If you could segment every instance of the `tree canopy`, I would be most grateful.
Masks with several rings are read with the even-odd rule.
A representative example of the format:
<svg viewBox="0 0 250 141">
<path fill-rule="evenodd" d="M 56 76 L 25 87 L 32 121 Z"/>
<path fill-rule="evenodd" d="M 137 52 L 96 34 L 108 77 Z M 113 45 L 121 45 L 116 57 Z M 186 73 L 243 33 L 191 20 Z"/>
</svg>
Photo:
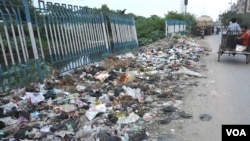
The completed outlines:
<svg viewBox="0 0 250 141">
<path fill-rule="evenodd" d="M 195 24 L 195 20 L 196 16 L 193 14 L 189 13 L 183 14 L 185 13 L 179 13 L 176 11 L 169 11 L 168 14 L 165 14 L 165 18 L 166 20 L 171 19 L 182 20 L 187 22 L 191 25 Z"/>
<path fill-rule="evenodd" d="M 225 26 L 229 25 L 229 21 L 230 22 L 232 18 L 236 18 L 237 19 L 237 23 L 241 25 L 245 25 L 250 26 L 250 21 L 249 16 L 250 18 L 250 13 L 245 14 L 241 14 L 231 11 L 227 11 L 229 12 L 226 12 L 221 15 L 222 19 L 222 24 Z"/>
<path fill-rule="evenodd" d="M 24 20 L 26 19 L 25 16 L 25 12 L 23 6 L 23 0 L 7 0 L 3 1 L 4 0 L 0 1 L 0 9 L 5 13 L 7 13 L 6 8 L 8 9 L 10 13 L 13 13 L 12 8 L 14 7 L 16 7 L 13 9 L 17 10 L 15 9 L 17 7 L 21 8 L 20 9 L 20 14 L 22 19 Z M 30 9 L 34 9 L 33 2 L 33 0 L 28 0 L 28 2 Z"/>
</svg>

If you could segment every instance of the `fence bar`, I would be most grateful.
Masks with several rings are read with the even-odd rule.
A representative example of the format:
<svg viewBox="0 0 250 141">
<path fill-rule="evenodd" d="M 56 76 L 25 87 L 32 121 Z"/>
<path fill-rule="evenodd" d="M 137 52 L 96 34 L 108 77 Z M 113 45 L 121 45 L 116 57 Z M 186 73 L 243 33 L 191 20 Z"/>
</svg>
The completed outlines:
<svg viewBox="0 0 250 141">
<path fill-rule="evenodd" d="M 0 93 L 19 87 L 31 82 L 39 81 L 42 83 L 44 78 L 48 75 L 51 67 L 63 72 L 69 71 L 82 66 L 102 59 L 111 53 L 116 54 L 122 53 L 127 50 L 136 49 L 138 45 L 134 19 L 132 17 L 125 15 L 113 13 L 104 13 L 101 11 L 85 7 L 68 5 L 61 3 L 44 2 L 43 0 L 38 0 L 38 8 L 28 6 L 28 0 L 22 0 L 22 5 L 13 5 L 14 0 L 2 0 L 0 5 L 5 8 L 0 9 L 0 14 L 2 21 L 0 31 L 0 43 L 1 49 L 0 55 L 3 59 L 0 65 Z"/>
<path fill-rule="evenodd" d="M 30 13 L 27 0 L 23 0 L 23 2 L 25 9 L 25 13 L 28 27 L 29 33 L 31 40 L 32 47 L 35 60 L 36 64 L 37 72 L 38 70 L 39 80 L 42 84 L 43 82 L 43 77 L 42 75 L 40 63 L 38 55 L 37 47 L 35 42 L 35 38 L 32 26 L 30 15 Z"/>
</svg>

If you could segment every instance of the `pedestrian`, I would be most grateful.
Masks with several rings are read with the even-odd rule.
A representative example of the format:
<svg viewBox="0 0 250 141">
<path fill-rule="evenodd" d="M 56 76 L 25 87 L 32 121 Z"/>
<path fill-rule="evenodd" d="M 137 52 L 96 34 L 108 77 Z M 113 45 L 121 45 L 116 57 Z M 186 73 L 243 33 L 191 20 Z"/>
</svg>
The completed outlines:
<svg viewBox="0 0 250 141">
<path fill-rule="evenodd" d="M 249 33 L 247 31 L 247 25 L 246 27 L 245 25 L 241 27 L 242 35 L 240 37 L 236 37 L 235 42 L 237 46 L 236 49 L 236 51 L 245 51 L 247 48 L 249 44 Z M 241 49 L 238 49 L 239 46 Z"/>
<path fill-rule="evenodd" d="M 205 28 L 203 26 L 200 30 L 200 34 L 202 39 L 204 38 L 205 32 Z"/>
<path fill-rule="evenodd" d="M 241 29 L 239 25 L 236 20 L 236 18 L 233 18 L 231 21 L 231 22 L 227 29 L 227 34 L 230 35 L 239 35 L 241 31 Z"/>
</svg>

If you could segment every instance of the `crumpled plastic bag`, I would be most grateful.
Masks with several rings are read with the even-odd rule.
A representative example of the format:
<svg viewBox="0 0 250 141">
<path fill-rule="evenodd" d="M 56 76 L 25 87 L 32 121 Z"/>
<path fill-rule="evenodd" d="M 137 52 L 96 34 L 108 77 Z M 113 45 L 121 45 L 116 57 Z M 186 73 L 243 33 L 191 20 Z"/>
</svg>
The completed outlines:
<svg viewBox="0 0 250 141">
<path fill-rule="evenodd" d="M 17 120 L 13 119 L 10 117 L 6 117 L 4 118 L 0 118 L 0 122 L 1 121 L 5 123 L 5 125 L 10 126 L 8 125 L 13 125 L 17 123 Z"/>
<path fill-rule="evenodd" d="M 136 122 L 139 118 L 140 117 L 133 112 L 127 117 L 120 117 L 117 122 L 119 124 L 126 124 L 134 122 Z"/>
<path fill-rule="evenodd" d="M 25 95 L 24 99 L 30 99 L 32 104 L 36 104 L 40 102 L 45 100 L 45 98 L 42 93 L 36 93 L 26 92 Z"/>
<path fill-rule="evenodd" d="M 19 125 L 20 124 L 27 124 L 29 122 L 28 119 L 24 118 L 26 117 L 20 116 L 17 121 Z"/>
<path fill-rule="evenodd" d="M 117 56 L 119 59 L 124 58 L 130 58 L 135 59 L 136 58 L 134 54 L 130 52 L 127 53 L 123 55 Z"/>
<path fill-rule="evenodd" d="M 123 85 L 124 84 L 131 82 L 133 82 L 135 78 L 135 77 L 134 73 L 133 75 L 131 71 L 131 73 L 127 72 L 129 73 L 124 73 L 122 76 L 121 74 L 120 81 Z"/>
<path fill-rule="evenodd" d="M 110 102 L 109 96 L 106 94 L 104 94 L 98 99 L 102 102 L 100 103 L 105 103 L 105 104 L 109 102 Z"/>
<path fill-rule="evenodd" d="M 143 116 L 143 120 L 149 122 L 147 121 L 151 121 L 153 118 L 153 114 L 151 113 L 145 113 Z"/>
<path fill-rule="evenodd" d="M 184 67 L 182 67 L 176 72 L 174 73 L 177 74 L 185 74 L 191 76 L 199 77 L 203 77 L 203 75 L 197 72 L 192 71 Z"/>
<path fill-rule="evenodd" d="M 78 99 L 73 99 L 69 101 L 71 102 L 69 103 L 76 104 L 78 104 L 76 105 L 80 108 L 84 106 L 88 105 L 88 104 Z"/>
<path fill-rule="evenodd" d="M 98 73 L 94 76 L 95 79 L 101 82 L 105 81 L 110 75 L 109 76 L 108 72 L 104 72 L 106 71 Z"/>
<path fill-rule="evenodd" d="M 3 108 L 4 112 L 3 110 L 3 114 L 5 114 L 13 110 L 13 109 L 17 109 L 18 107 L 15 103 L 11 102 L 10 102 L 6 104 L 1 106 L 0 107 Z"/>
<path fill-rule="evenodd" d="M 51 126 L 45 125 L 47 126 L 43 126 L 40 130 L 42 132 L 46 133 L 50 132 L 50 130 Z"/>
<path fill-rule="evenodd" d="M 68 112 L 72 112 L 78 109 L 77 108 L 75 105 L 68 104 L 64 104 L 66 105 L 61 105 L 57 107 L 60 109 L 60 110 L 68 113 Z"/>
<path fill-rule="evenodd" d="M 139 88 L 133 89 L 129 87 L 123 86 L 122 88 L 125 90 L 126 94 L 127 94 L 133 97 L 133 99 L 138 99 L 138 103 L 139 101 L 140 103 L 143 102 L 143 97 L 141 93 L 141 89 Z"/>
<path fill-rule="evenodd" d="M 78 92 L 82 92 L 87 88 L 85 86 L 77 85 L 76 88 Z"/>
<path fill-rule="evenodd" d="M 85 114 L 88 119 L 89 120 L 91 120 L 89 121 L 93 120 L 98 113 L 105 113 L 106 111 L 106 105 L 104 104 L 99 104 L 101 105 L 97 105 L 90 108 L 86 113 L 87 114 Z"/>
<path fill-rule="evenodd" d="M 236 45 L 236 51 L 242 52 L 246 50 L 248 48 L 246 46 L 238 45 Z"/>
</svg>

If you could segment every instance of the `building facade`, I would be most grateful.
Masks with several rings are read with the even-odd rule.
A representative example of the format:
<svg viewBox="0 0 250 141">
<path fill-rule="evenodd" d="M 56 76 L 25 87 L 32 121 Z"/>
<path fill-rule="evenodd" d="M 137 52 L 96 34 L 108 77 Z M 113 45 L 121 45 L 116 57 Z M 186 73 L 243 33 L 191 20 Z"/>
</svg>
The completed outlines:
<svg viewBox="0 0 250 141">
<path fill-rule="evenodd" d="M 234 9 L 237 13 L 241 13 L 242 15 L 243 13 L 250 13 L 250 0 L 238 0 L 236 5 L 235 5 L 235 7 L 233 7 L 234 5 L 231 6 L 231 9 L 232 9 L 232 7 L 236 9 Z"/>
</svg>

